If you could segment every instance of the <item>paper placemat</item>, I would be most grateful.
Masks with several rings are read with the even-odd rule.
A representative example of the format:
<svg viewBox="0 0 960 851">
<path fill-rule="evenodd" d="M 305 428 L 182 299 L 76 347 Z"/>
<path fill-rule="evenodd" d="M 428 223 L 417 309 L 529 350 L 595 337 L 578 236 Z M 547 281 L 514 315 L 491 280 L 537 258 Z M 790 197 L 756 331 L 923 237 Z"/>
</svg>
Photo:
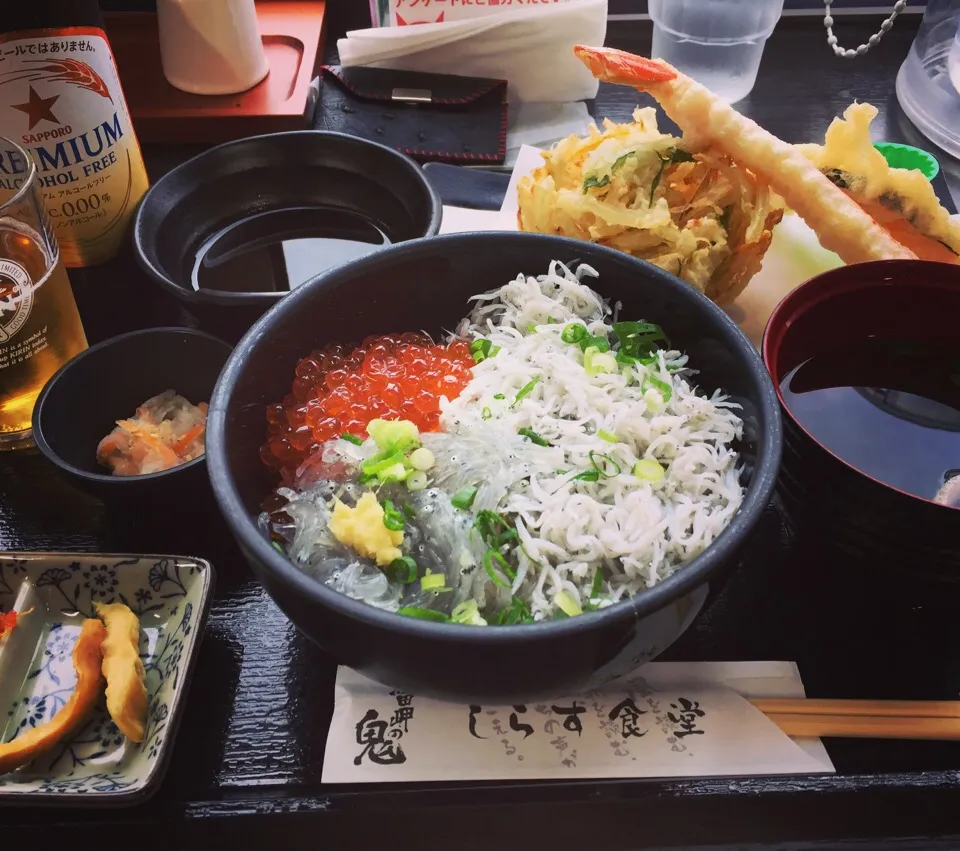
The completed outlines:
<svg viewBox="0 0 960 851">
<path fill-rule="evenodd" d="M 462 705 L 437 701 L 383 686 L 343 666 L 337 674 L 334 712 L 324 756 L 322 783 L 340 783 L 720 776 L 831 773 L 835 769 L 820 740 L 793 741 L 748 702 L 747 697 L 804 697 L 803 685 L 795 664 L 782 662 L 731 662 L 723 663 L 651 663 L 611 687 L 578 696 L 515 706 Z"/>
</svg>

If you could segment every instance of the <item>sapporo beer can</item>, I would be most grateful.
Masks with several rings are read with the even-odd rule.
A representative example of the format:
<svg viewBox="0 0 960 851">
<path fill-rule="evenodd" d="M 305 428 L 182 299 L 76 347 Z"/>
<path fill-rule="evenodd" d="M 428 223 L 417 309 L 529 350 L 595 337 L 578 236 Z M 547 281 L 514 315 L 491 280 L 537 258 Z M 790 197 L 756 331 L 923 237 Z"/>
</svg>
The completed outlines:
<svg viewBox="0 0 960 851">
<path fill-rule="evenodd" d="M 146 170 L 122 90 L 114 57 L 95 0 L 12 0 L 0 16 L 0 100 L 0 133 L 26 148 L 36 164 L 38 183 L 65 266 L 72 268 L 97 265 L 113 258 L 118 252 L 132 214 L 148 186 Z M 17 178 L 7 165 L 0 165 L 0 182 Z"/>
</svg>

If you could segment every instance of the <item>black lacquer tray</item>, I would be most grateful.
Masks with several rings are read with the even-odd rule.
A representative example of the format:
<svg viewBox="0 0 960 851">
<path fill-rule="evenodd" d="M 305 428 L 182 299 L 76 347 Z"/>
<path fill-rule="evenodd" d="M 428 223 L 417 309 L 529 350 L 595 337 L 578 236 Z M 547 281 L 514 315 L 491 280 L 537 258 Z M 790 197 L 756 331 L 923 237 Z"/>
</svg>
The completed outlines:
<svg viewBox="0 0 960 851">
<path fill-rule="evenodd" d="M 319 783 L 331 708 L 335 663 L 298 635 L 256 583 L 217 516 L 204 516 L 169 531 L 148 516 L 108 516 L 102 505 L 64 485 L 39 456 L 0 457 L 0 550 L 174 551 L 206 558 L 216 565 L 219 586 L 168 776 L 158 794 L 145 805 L 124 811 L 0 809 L 0 838 L 6 844 L 42 848 L 123 841 L 142 849 L 251 848 L 532 849 L 610 851 L 656 847 L 709 848 L 960 848 L 960 743 L 854 740 L 828 741 L 837 775 L 809 777 L 335 787 Z M 957 699 L 960 694 L 960 589 L 916 585 L 904 563 L 901 583 L 882 577 L 867 564 L 838 561 L 814 540 L 791 540 L 772 505 L 758 534 L 758 545 L 713 606 L 664 658 L 679 660 L 778 659 L 798 661 L 809 696 L 843 698 Z M 917 18 L 905 16 L 869 55 L 849 63 L 833 58 L 818 19 L 784 18 L 766 49 L 757 87 L 738 107 L 789 142 L 814 141 L 832 118 L 856 97 L 880 106 L 879 128 L 885 139 L 924 145 L 900 113 L 893 95 L 893 79 L 914 35 Z M 167 324 L 179 318 L 176 307 L 153 297 L 146 281 L 131 267 L 130 286 L 145 294 L 137 311 L 105 304 L 102 324 L 116 334 L 136 324 Z M 649 51 L 649 22 L 612 21 L 608 42 L 635 52 Z M 632 91 L 603 85 L 592 111 L 625 120 L 638 100 Z M 146 150 L 152 178 L 193 152 L 169 147 Z M 840 40 L 857 45 L 874 30 L 880 19 L 842 24 Z M 330 47 L 343 31 L 365 25 L 332 3 Z M 937 189 L 946 202 L 948 183 L 960 192 L 958 164 L 946 162 Z"/>
</svg>

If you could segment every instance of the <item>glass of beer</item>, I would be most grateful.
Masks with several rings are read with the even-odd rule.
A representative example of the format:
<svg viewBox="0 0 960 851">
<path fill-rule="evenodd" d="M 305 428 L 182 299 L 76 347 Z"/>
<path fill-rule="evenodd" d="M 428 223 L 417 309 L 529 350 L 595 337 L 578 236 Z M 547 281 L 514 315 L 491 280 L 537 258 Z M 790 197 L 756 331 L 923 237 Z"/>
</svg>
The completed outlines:
<svg viewBox="0 0 960 851">
<path fill-rule="evenodd" d="M 36 399 L 49 378 L 65 363 L 88 346 L 69 281 L 44 207 L 35 163 L 25 150 L 13 141 L 0 137 L 0 451 L 23 448 L 33 445 L 31 419 Z"/>
</svg>

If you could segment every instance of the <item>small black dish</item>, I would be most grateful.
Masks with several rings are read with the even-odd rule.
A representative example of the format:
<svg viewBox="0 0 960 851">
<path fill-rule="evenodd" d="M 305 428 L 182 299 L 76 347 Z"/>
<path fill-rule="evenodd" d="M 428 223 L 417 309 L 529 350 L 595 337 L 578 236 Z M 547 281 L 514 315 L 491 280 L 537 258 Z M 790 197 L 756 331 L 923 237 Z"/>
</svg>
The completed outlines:
<svg viewBox="0 0 960 851">
<path fill-rule="evenodd" d="M 136 213 L 132 240 L 139 264 L 162 289 L 182 303 L 204 328 L 228 340 L 237 340 L 255 320 L 300 283 L 337 264 L 375 250 L 380 246 L 438 234 L 442 212 L 441 200 L 416 162 L 388 147 L 346 134 L 316 131 L 295 131 L 247 138 L 222 144 L 198 155 L 165 175 L 150 188 Z"/>
<path fill-rule="evenodd" d="M 100 440 L 113 430 L 117 420 L 133 415 L 139 405 L 151 397 L 171 388 L 194 403 L 209 401 L 220 372 L 231 353 L 230 345 L 202 332 L 178 328 L 157 328 L 130 332 L 95 345 L 66 363 L 46 384 L 35 405 L 32 422 L 34 438 L 41 453 L 75 486 L 108 502 L 134 508 L 142 500 L 169 497 L 171 508 L 209 492 L 205 455 L 164 472 L 135 476 L 114 476 L 97 462 L 96 453 Z"/>
<path fill-rule="evenodd" d="M 448 235 L 395 246 L 328 272 L 297 290 L 260 320 L 240 342 L 223 371 L 210 404 L 207 449 L 215 499 L 254 573 L 294 625 L 340 662 L 379 681 L 425 695 L 464 702 L 520 703 L 560 694 L 575 694 L 618 678 L 660 654 L 687 629 L 736 565 L 772 496 L 781 454 L 780 418 L 775 390 L 758 352 L 731 319 L 695 289 L 653 265 L 612 249 L 561 237 L 527 233 L 483 232 Z M 330 342 L 358 343 L 366 336 L 423 328 L 438 336 L 469 311 L 469 297 L 515 279 L 518 273 L 544 274 L 553 260 L 588 263 L 600 276 L 589 284 L 612 302 L 622 301 L 621 315 L 660 322 L 698 370 L 697 383 L 707 394 L 721 387 L 741 406 L 745 432 L 739 448 L 744 467 L 745 499 L 730 525 L 693 561 L 649 590 L 597 612 L 569 619 L 525 625 L 481 628 L 432 623 L 385 612 L 348 597 L 314 580 L 273 547 L 256 524 L 261 502 L 277 483 L 261 460 L 259 450 L 265 435 L 265 407 L 288 394 L 297 362 L 308 352 Z"/>
</svg>

